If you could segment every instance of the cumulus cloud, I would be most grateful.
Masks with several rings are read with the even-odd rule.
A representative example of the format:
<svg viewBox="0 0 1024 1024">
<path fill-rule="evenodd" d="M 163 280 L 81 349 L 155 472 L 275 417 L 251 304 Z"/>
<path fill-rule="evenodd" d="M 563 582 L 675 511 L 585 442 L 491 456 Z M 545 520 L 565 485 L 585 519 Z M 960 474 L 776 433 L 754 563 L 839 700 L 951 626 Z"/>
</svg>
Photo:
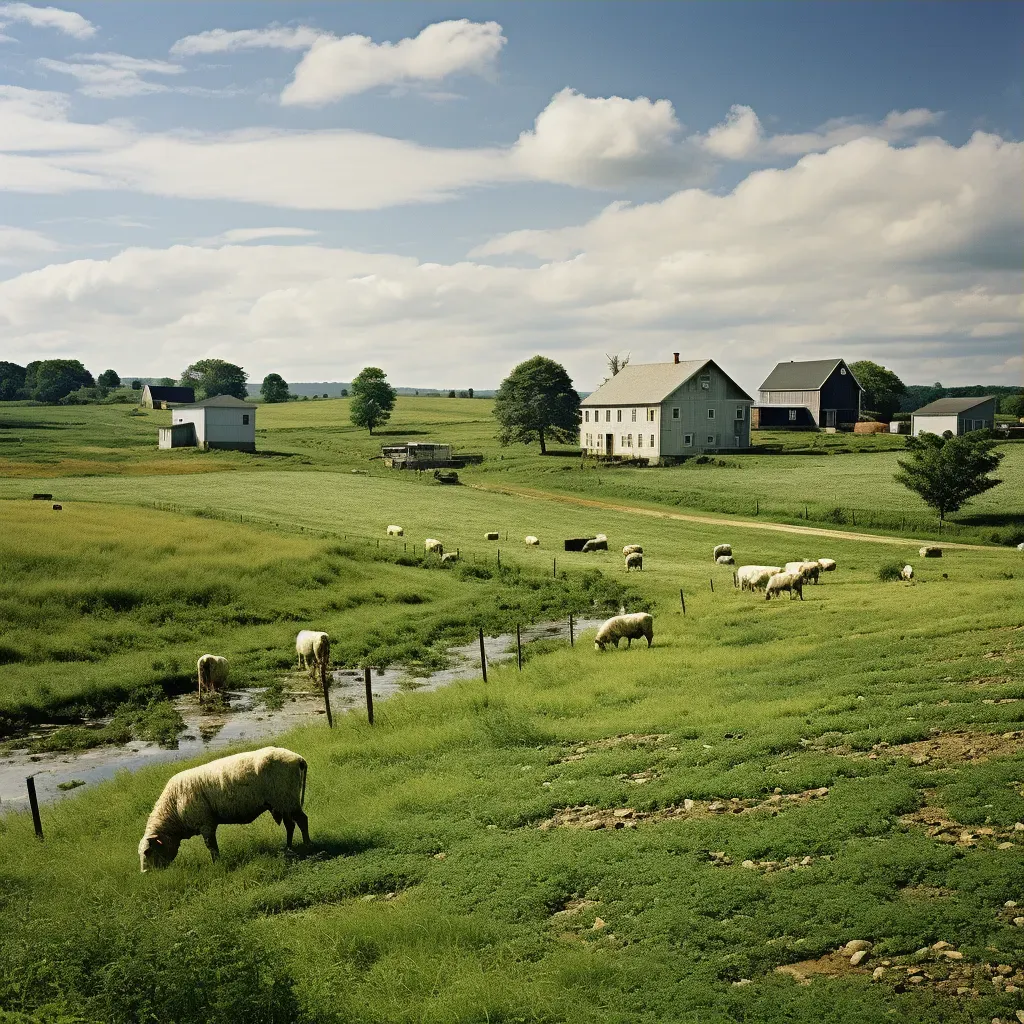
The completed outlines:
<svg viewBox="0 0 1024 1024">
<path fill-rule="evenodd" d="M 51 28 L 76 38 L 89 38 L 96 34 L 97 28 L 78 13 L 54 7 L 38 7 L 22 2 L 0 4 L 0 25 L 5 22 L 22 22 L 38 28 Z"/>
<path fill-rule="evenodd" d="M 48 58 L 40 58 L 37 63 L 48 70 L 69 75 L 78 80 L 80 93 L 96 98 L 119 98 L 168 91 L 169 87 L 162 83 L 150 81 L 142 76 L 147 74 L 178 75 L 185 70 L 179 65 L 159 60 L 141 59 L 117 53 L 95 53 L 91 54 L 76 54 L 71 61 L 60 61 Z"/>
<path fill-rule="evenodd" d="M 307 50 L 324 32 L 305 26 L 291 27 L 272 25 L 264 29 L 235 30 L 215 29 L 184 37 L 173 44 L 170 53 L 175 56 L 189 56 L 265 48 L 292 50 Z"/>
<path fill-rule="evenodd" d="M 374 43 L 368 36 L 350 35 L 339 38 L 327 35 L 317 37 L 295 70 L 293 78 L 281 94 L 282 105 L 320 105 L 383 85 L 439 81 L 453 74 L 485 74 L 491 69 L 506 40 L 497 22 L 477 23 L 463 19 L 430 24 L 414 37 L 395 42 Z"/>
</svg>

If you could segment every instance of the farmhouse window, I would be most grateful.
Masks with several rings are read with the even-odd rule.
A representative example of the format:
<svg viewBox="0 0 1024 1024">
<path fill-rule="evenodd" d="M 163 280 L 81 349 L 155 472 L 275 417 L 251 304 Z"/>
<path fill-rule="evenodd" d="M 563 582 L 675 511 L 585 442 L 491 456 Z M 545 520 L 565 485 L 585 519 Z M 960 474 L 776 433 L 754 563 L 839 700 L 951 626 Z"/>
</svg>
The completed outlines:
<svg viewBox="0 0 1024 1024">
<path fill-rule="evenodd" d="M 643 447 L 643 434 L 637 434 L 637 447 L 639 448 Z"/>
<path fill-rule="evenodd" d="M 650 407 L 647 411 L 647 418 L 648 422 L 655 422 L 655 416 L 656 410 Z"/>
<path fill-rule="evenodd" d="M 708 411 L 708 418 L 710 419 L 714 419 L 715 417 L 715 409 L 713 408 L 709 408 Z"/>
<path fill-rule="evenodd" d="M 788 412 L 788 418 L 790 422 L 795 422 L 797 418 L 797 410 L 791 408 Z"/>
<path fill-rule="evenodd" d="M 589 422 L 590 417 L 589 416 L 589 410 L 585 410 L 585 422 Z"/>
<path fill-rule="evenodd" d="M 715 445 L 715 435 L 707 435 L 707 443 L 711 445 Z"/>
<path fill-rule="evenodd" d="M 627 448 L 633 448 L 633 436 L 631 433 L 627 435 Z"/>
<path fill-rule="evenodd" d="M 631 416 L 632 422 L 636 422 L 637 411 L 635 408 L 631 410 Z"/>
<path fill-rule="evenodd" d="M 606 422 L 609 422 L 611 418 L 611 410 L 606 408 L 605 413 L 605 418 Z"/>
<path fill-rule="evenodd" d="M 250 419 L 249 414 L 242 414 L 242 421 L 243 425 L 248 425 Z"/>
<path fill-rule="evenodd" d="M 650 435 L 650 447 L 654 448 L 655 444 L 655 435 Z"/>
<path fill-rule="evenodd" d="M 693 438 L 692 434 L 684 434 L 684 446 L 692 446 L 693 442 Z"/>
<path fill-rule="evenodd" d="M 735 419 L 738 421 L 742 421 L 745 417 L 744 408 L 742 407 L 737 407 Z"/>
<path fill-rule="evenodd" d="M 616 410 L 617 419 L 617 423 L 622 421 L 622 411 L 623 410 L 620 409 Z"/>
<path fill-rule="evenodd" d="M 678 420 L 680 411 L 678 407 L 673 407 L 672 412 L 672 418 Z"/>
<path fill-rule="evenodd" d="M 622 435 L 620 439 L 620 447 L 625 448 L 626 446 L 626 436 Z"/>
</svg>

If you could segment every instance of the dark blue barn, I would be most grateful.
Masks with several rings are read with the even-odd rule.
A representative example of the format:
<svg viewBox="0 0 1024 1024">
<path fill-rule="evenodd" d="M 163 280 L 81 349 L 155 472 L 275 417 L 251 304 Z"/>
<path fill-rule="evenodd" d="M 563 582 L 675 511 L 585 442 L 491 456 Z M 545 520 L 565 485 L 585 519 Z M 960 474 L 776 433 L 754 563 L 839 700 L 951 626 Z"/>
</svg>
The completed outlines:
<svg viewBox="0 0 1024 1024">
<path fill-rule="evenodd" d="M 761 429 L 813 429 L 824 427 L 852 430 L 859 417 L 863 389 L 843 359 L 780 362 L 762 384 L 759 390 L 760 401 L 752 407 L 752 421 Z"/>
</svg>

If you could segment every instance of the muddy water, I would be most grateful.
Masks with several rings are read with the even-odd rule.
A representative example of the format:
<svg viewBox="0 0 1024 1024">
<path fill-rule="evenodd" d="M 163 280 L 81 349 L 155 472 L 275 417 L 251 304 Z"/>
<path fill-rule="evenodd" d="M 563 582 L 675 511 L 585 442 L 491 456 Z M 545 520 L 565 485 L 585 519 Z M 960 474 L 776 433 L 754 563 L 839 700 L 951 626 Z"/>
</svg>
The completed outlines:
<svg viewBox="0 0 1024 1024">
<path fill-rule="evenodd" d="M 0 757 L 0 811 L 28 807 L 25 778 L 34 774 L 39 802 L 52 802 L 80 791 L 84 786 L 61 791 L 59 785 L 78 781 L 87 786 L 112 777 L 117 771 L 137 769 L 146 765 L 188 759 L 237 744 L 247 744 L 283 733 L 294 726 L 324 719 L 322 697 L 306 694 L 290 694 L 282 708 L 269 711 L 259 700 L 262 691 L 255 689 L 228 692 L 229 709 L 212 715 L 200 709 L 191 695 L 175 701 L 186 724 L 175 749 L 165 749 L 153 743 L 134 742 L 122 747 L 102 747 L 78 753 L 29 754 L 23 751 Z M 476 678 L 480 673 L 479 641 L 449 649 L 450 666 L 426 676 L 413 676 L 403 667 L 372 671 L 372 690 L 375 703 L 412 690 L 434 690 L 457 680 Z M 331 697 L 332 711 L 336 714 L 365 707 L 365 690 L 362 672 L 339 669 L 332 672 Z M 485 655 L 489 666 L 516 659 L 514 633 L 484 638 Z M 523 643 L 567 637 L 566 621 L 528 626 L 522 632 Z M 577 621 L 576 631 L 597 629 L 603 619 Z"/>
</svg>

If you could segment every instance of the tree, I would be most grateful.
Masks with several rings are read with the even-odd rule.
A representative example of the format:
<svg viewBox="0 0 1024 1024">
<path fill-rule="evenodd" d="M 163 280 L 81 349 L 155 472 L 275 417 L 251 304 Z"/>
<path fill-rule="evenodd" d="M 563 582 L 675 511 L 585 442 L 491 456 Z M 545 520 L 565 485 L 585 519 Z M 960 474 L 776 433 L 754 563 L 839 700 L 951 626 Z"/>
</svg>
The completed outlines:
<svg viewBox="0 0 1024 1024">
<path fill-rule="evenodd" d="M 97 379 L 97 385 L 108 388 L 116 388 L 121 386 L 121 380 L 118 374 L 113 369 L 109 369 L 102 372 Z"/>
<path fill-rule="evenodd" d="M 889 420 L 900 407 L 900 398 L 906 391 L 906 387 L 896 374 L 882 366 L 869 360 L 863 360 L 852 363 L 849 368 L 865 390 L 862 400 L 862 408 L 876 413 L 881 420 Z"/>
<path fill-rule="evenodd" d="M 450 398 L 454 398 L 456 397 L 456 393 L 454 389 L 453 389 L 449 391 L 448 396 Z"/>
<path fill-rule="evenodd" d="M 352 398 L 350 405 L 350 418 L 352 423 L 360 427 L 366 427 L 371 435 L 374 428 L 385 424 L 389 419 L 396 400 L 396 391 L 388 382 L 386 376 L 382 370 L 376 367 L 364 367 L 354 379 L 351 386 Z"/>
<path fill-rule="evenodd" d="M 341 391 L 341 397 L 346 398 L 349 396 L 349 390 L 346 388 L 342 388 Z"/>
<path fill-rule="evenodd" d="M 471 388 L 467 389 L 467 394 L 470 399 L 474 398 L 474 390 L 471 386 Z"/>
<path fill-rule="evenodd" d="M 26 368 L 26 377 L 25 390 L 30 398 L 43 402 L 55 403 L 82 387 L 95 387 L 95 381 L 92 375 L 79 360 L 63 359 L 53 359 L 31 362 Z"/>
<path fill-rule="evenodd" d="M 198 398 L 204 399 L 222 395 L 229 395 L 243 400 L 248 397 L 246 382 L 248 374 L 240 367 L 220 359 L 211 358 L 198 361 L 192 364 L 183 372 L 180 382 L 181 386 L 190 386 L 195 389 Z"/>
<path fill-rule="evenodd" d="M 289 401 L 289 386 L 282 376 L 276 373 L 270 373 L 263 380 L 260 392 L 263 401 L 270 404 Z"/>
<path fill-rule="evenodd" d="M 143 386 L 140 380 L 136 379 L 131 382 L 131 389 L 135 391 L 141 391 Z"/>
<path fill-rule="evenodd" d="M 916 493 L 944 519 L 947 513 L 957 511 L 970 499 L 1002 483 L 986 475 L 996 469 L 1003 457 L 1002 453 L 993 451 L 994 441 L 984 432 L 979 431 L 959 436 L 942 437 L 929 433 L 907 438 L 908 458 L 898 460 L 899 470 L 894 479 Z"/>
<path fill-rule="evenodd" d="M 630 358 L 630 354 L 628 353 L 624 358 L 618 354 L 606 355 L 609 370 L 612 376 L 617 375 L 625 366 L 629 364 Z"/>
<path fill-rule="evenodd" d="M 26 368 L 15 363 L 6 361 L 0 361 L 0 401 L 13 401 L 22 397 L 22 390 L 25 384 Z"/>
<path fill-rule="evenodd" d="M 1019 419 L 1024 417 L 1024 392 L 1003 398 L 1000 403 L 1000 412 L 1014 417 Z"/>
<path fill-rule="evenodd" d="M 551 359 L 538 355 L 518 365 L 501 384 L 495 397 L 494 414 L 500 425 L 498 439 L 502 446 L 517 442 L 530 443 L 535 439 L 539 442 L 541 454 L 546 454 L 546 442 L 549 437 L 564 442 L 577 441 L 580 416 L 580 399 L 564 367 Z"/>
<path fill-rule="evenodd" d="M 160 386 L 167 386 L 169 387 L 174 386 L 178 383 L 172 378 L 168 377 L 161 377 L 156 383 Z"/>
</svg>

